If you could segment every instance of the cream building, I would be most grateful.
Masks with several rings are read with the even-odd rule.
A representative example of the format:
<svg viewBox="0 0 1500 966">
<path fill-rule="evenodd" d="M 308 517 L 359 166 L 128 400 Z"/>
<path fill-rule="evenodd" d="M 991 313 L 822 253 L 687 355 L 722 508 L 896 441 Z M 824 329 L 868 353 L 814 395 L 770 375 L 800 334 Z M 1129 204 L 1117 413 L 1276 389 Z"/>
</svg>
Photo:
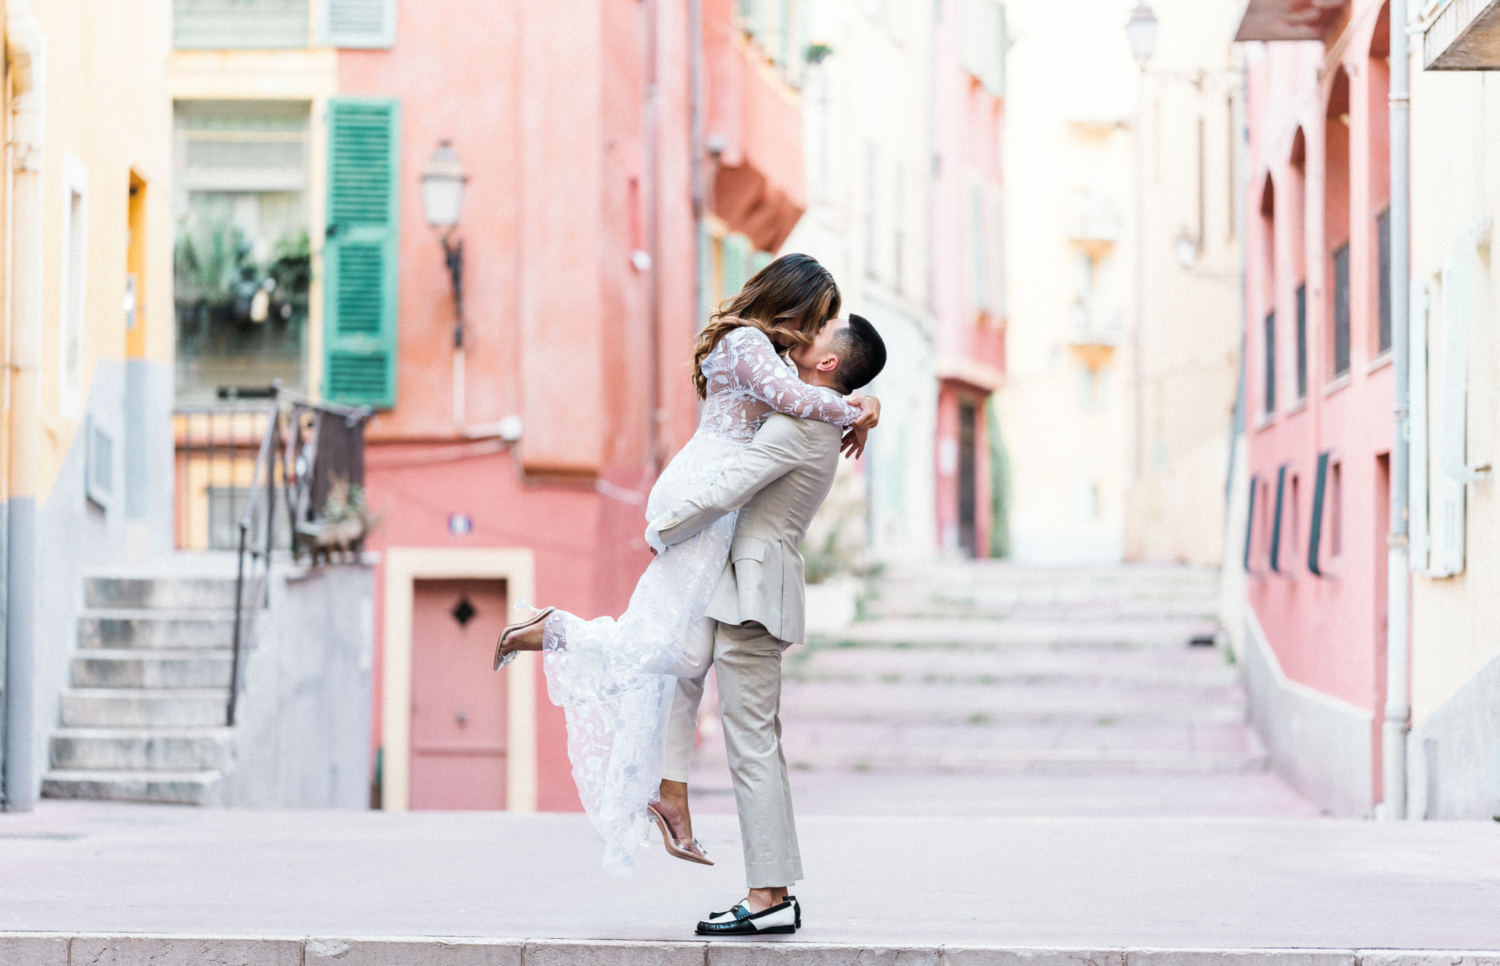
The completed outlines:
<svg viewBox="0 0 1500 966">
<path fill-rule="evenodd" d="M 11 230 L 0 268 L 5 303 L 6 420 L 0 430 L 4 463 L 6 560 L 4 793 L 7 808 L 27 808 L 37 794 L 75 636 L 82 569 L 167 551 L 171 541 L 172 278 L 171 113 L 167 68 L 171 47 L 171 5 L 157 0 L 6 0 L 4 5 L 9 161 L 2 200 Z"/>
<path fill-rule="evenodd" d="M 1411 55 L 1411 357 L 1410 561 L 1412 570 L 1411 651 L 1411 730 L 1407 741 L 1408 818 L 1500 818 L 1500 597 L 1500 549 L 1491 538 L 1500 522 L 1493 465 L 1500 450 L 1500 339 L 1496 339 L 1500 286 L 1492 255 L 1500 197 L 1500 175 L 1491 159 L 1500 148 L 1500 99 L 1478 71 L 1500 69 L 1500 11 L 1468 4 L 1412 3 L 1409 8 L 1416 28 Z"/>
<path fill-rule="evenodd" d="M 937 399 L 929 302 L 928 214 L 931 162 L 932 21 L 926 6 L 909 0 L 816 0 L 809 4 L 808 39 L 828 51 L 807 69 L 802 102 L 810 206 L 782 251 L 808 252 L 829 267 L 840 284 L 845 310 L 866 316 L 880 330 L 889 350 L 889 365 L 870 391 L 883 400 L 882 424 L 870 440 L 863 480 L 845 460 L 835 495 L 810 540 L 810 546 L 834 537 L 846 556 L 868 550 L 881 558 L 933 554 L 937 547 L 934 461 Z M 848 512 L 848 504 L 867 500 L 868 515 Z"/>
<path fill-rule="evenodd" d="M 1239 254 L 1235 206 L 1235 75 L 1230 60 L 1235 3 L 1164 0 L 1151 4 L 1160 26 L 1143 82 L 1123 28 L 1132 4 L 1105 0 L 1014 0 L 1009 5 L 1013 41 L 1005 155 L 1011 295 L 1007 385 L 1001 394 L 1002 421 L 1012 463 L 1011 532 L 1014 558 L 1026 563 L 1098 563 L 1130 558 L 1218 563 L 1223 531 L 1224 487 L 1238 366 Z"/>
<path fill-rule="evenodd" d="M 1144 277 L 1138 363 L 1128 374 L 1133 422 L 1124 513 L 1124 554 L 1127 559 L 1218 565 L 1222 554 L 1231 433 L 1240 361 L 1242 282 L 1240 159 L 1242 120 L 1240 105 L 1241 77 L 1232 40 L 1241 4 L 1227 0 L 1153 0 L 1152 7 L 1159 20 L 1157 45 L 1146 72 L 1144 134 L 1145 142 Z"/>
<path fill-rule="evenodd" d="M 1118 561 L 1123 553 L 1124 499 L 1130 440 L 1128 365 L 1131 295 L 1128 227 L 1132 197 L 1131 121 L 1137 72 L 1126 45 L 1119 5 L 1082 0 L 1013 0 L 1008 7 L 1012 42 L 1004 156 L 1009 264 L 1008 380 L 1000 395 L 1001 423 L 1011 459 L 1011 542 L 1013 558 L 1026 564 Z"/>
</svg>

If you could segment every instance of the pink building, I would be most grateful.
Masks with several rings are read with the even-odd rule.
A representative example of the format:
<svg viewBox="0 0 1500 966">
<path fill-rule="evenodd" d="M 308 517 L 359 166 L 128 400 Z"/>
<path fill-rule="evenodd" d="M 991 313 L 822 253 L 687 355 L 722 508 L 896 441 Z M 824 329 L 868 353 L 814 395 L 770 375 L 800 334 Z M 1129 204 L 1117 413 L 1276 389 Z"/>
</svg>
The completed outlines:
<svg viewBox="0 0 1500 966">
<path fill-rule="evenodd" d="M 934 322 L 934 364 L 938 381 L 936 467 L 937 539 L 942 550 L 982 557 L 990 556 L 993 506 L 987 409 L 991 395 L 1004 379 L 1006 302 L 1002 252 L 1001 143 L 1005 87 L 1005 54 L 1008 44 L 1004 5 L 986 2 L 960 4 L 942 3 L 933 46 L 933 147 L 935 168 L 931 191 L 930 296 Z"/>
<path fill-rule="evenodd" d="M 1277 767 L 1328 808 L 1340 814 L 1367 814 L 1381 798 L 1381 712 L 1385 702 L 1387 552 L 1392 404 L 1389 200 L 1389 9 L 1378 0 L 1319 5 L 1320 20 L 1277 0 L 1250 0 L 1237 40 L 1270 42 L 1247 45 L 1249 154 L 1245 372 L 1245 411 L 1251 492 L 1243 561 L 1249 580 L 1245 655 L 1256 723 Z"/>
</svg>

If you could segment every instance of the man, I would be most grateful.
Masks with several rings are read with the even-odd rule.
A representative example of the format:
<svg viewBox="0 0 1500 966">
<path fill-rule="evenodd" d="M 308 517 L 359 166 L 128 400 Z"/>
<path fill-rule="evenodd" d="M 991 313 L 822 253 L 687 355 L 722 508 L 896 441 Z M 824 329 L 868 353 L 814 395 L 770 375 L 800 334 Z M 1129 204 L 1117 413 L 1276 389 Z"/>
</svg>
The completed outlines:
<svg viewBox="0 0 1500 966">
<path fill-rule="evenodd" d="M 699 935 L 738 935 L 793 932 L 800 924 L 800 907 L 786 891 L 802 874 L 779 721 L 781 655 L 787 647 L 803 641 L 805 598 L 803 561 L 798 550 L 812 518 L 832 486 L 840 451 L 841 429 L 826 423 L 773 413 L 745 449 L 705 491 L 666 512 L 649 526 L 645 538 L 657 551 L 685 539 L 725 515 L 740 509 L 729 559 L 705 614 L 716 622 L 712 661 L 717 665 L 720 706 L 743 841 L 749 895 L 729 912 L 713 914 L 696 927 Z M 803 380 L 847 394 L 871 382 L 885 365 L 886 349 L 874 327 L 861 316 L 831 321 L 812 344 L 789 353 Z M 691 841 L 685 786 L 703 680 L 680 678 L 664 742 L 662 810 L 678 840 Z"/>
</svg>

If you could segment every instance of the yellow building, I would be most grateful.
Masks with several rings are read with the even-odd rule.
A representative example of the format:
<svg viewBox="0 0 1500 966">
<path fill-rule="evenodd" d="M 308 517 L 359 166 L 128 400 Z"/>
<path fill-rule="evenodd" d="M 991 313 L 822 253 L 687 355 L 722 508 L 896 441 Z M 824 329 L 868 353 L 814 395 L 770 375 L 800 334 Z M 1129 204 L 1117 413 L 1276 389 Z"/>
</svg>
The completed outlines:
<svg viewBox="0 0 1500 966">
<path fill-rule="evenodd" d="M 5 460 L 6 700 L 5 794 L 8 807 L 26 807 L 35 795 L 74 640 L 82 569 L 167 550 L 171 542 L 170 413 L 173 332 L 170 101 L 167 84 L 171 8 L 161 0 L 4 0 L 9 155 L 2 200 L 12 228 L 0 265 L 5 307 L 7 419 L 0 429 L 0 452 Z"/>
</svg>

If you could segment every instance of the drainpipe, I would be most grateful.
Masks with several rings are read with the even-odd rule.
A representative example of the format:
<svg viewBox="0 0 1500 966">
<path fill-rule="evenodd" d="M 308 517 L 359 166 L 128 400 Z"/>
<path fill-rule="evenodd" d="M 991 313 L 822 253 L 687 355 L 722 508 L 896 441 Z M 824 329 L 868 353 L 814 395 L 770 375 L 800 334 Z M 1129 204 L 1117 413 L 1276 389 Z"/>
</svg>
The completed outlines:
<svg viewBox="0 0 1500 966">
<path fill-rule="evenodd" d="M 12 82 L 12 107 L 11 206 L 13 225 L 11 244 L 11 334 L 8 364 L 10 404 L 6 566 L 6 706 L 4 771 L 5 809 L 22 812 L 33 808 L 37 788 L 33 745 L 35 642 L 36 468 L 39 446 L 39 375 L 42 329 L 42 175 L 45 103 L 45 43 L 39 24 L 29 10 L 29 0 L 9 0 L 6 22 L 7 56 Z"/>
<path fill-rule="evenodd" d="M 1410 186 L 1409 156 L 1410 118 L 1410 43 L 1407 31 L 1407 0 L 1390 0 L 1391 73 L 1390 100 L 1391 255 L 1391 288 L 1394 433 L 1390 463 L 1390 532 L 1388 542 L 1388 626 L 1386 696 L 1383 727 L 1382 760 L 1384 818 L 1398 820 L 1406 817 L 1407 784 L 1406 747 L 1409 727 L 1410 603 L 1411 584 L 1408 555 L 1409 372 Z"/>
<path fill-rule="evenodd" d="M 646 83 L 644 102 L 644 151 L 642 181 L 642 204 L 645 210 L 646 259 L 632 257 L 638 270 L 644 260 L 648 274 L 647 317 L 648 336 L 646 453 L 645 462 L 648 476 L 654 480 L 661 466 L 661 445 L 663 417 L 661 386 L 661 372 L 659 210 L 659 144 L 660 91 L 658 68 L 659 46 L 658 42 L 659 22 L 657 0 L 644 0 Z M 694 275 L 698 274 L 695 260 Z"/>
<path fill-rule="evenodd" d="M 705 146 L 705 117 L 703 87 L 704 64 L 703 45 L 703 17 L 702 0 L 688 0 L 689 20 L 689 91 L 691 197 L 694 220 L 694 297 L 693 314 L 695 331 L 704 321 L 699 315 L 703 305 L 704 294 L 701 267 L 704 255 L 702 226 L 707 202 L 707 190 L 703 153 Z"/>
</svg>

